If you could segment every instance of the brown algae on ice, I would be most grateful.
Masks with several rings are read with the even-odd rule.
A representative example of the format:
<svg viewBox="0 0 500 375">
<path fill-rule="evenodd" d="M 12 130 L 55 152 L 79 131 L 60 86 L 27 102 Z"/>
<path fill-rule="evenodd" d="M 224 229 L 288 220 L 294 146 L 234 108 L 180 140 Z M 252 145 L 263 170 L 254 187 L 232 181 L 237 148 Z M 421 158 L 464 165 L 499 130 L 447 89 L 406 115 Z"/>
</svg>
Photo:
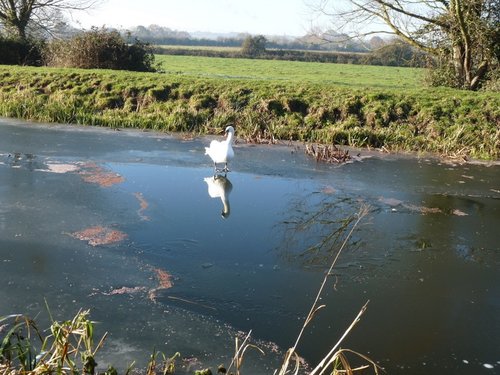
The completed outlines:
<svg viewBox="0 0 500 375">
<path fill-rule="evenodd" d="M 107 245 L 123 241 L 128 235 L 120 231 L 105 227 L 101 226 L 93 226 L 85 229 L 81 231 L 74 232 L 70 234 L 72 237 L 83 241 L 87 241 L 89 245 L 94 246 Z"/>
</svg>

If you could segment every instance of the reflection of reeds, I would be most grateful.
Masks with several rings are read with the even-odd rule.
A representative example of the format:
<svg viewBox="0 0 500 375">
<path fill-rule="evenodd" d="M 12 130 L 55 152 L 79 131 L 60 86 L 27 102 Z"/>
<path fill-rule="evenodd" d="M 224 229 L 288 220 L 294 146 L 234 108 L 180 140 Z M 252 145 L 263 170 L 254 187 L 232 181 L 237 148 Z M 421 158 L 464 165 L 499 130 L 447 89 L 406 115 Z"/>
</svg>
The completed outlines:
<svg viewBox="0 0 500 375">
<path fill-rule="evenodd" d="M 283 222 L 284 228 L 284 239 L 280 248 L 280 255 L 289 262 L 299 262 L 304 265 L 320 265 L 328 264 L 335 250 L 341 242 L 347 232 L 347 228 L 351 225 L 355 218 L 351 215 L 347 216 L 341 216 L 346 209 L 351 210 L 356 203 L 350 197 L 339 197 L 327 195 L 327 197 L 320 200 L 315 204 L 306 199 L 301 198 L 294 202 L 291 209 L 292 215 Z M 318 197 L 318 193 L 310 196 L 313 201 Z M 314 238 L 320 238 L 316 242 L 310 242 Z M 303 243 L 306 238 L 309 242 Z"/>
</svg>

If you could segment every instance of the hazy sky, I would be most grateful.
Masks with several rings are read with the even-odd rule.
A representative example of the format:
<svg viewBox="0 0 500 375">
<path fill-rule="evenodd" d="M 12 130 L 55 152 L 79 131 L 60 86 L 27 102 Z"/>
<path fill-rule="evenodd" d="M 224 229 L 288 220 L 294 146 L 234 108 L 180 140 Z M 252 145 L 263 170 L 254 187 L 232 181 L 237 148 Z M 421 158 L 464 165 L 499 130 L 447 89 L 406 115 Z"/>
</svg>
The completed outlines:
<svg viewBox="0 0 500 375">
<path fill-rule="evenodd" d="M 103 0 L 101 4 L 90 11 L 86 13 L 81 12 L 74 16 L 85 29 L 94 26 L 103 26 L 127 28 L 139 25 L 147 26 L 151 24 L 155 24 L 173 29 L 191 32 L 198 31 L 221 32 L 247 32 L 253 34 L 278 35 L 291 35 L 298 36 L 303 35 L 310 29 L 311 9 L 305 4 L 305 0 L 138 0 Z"/>
</svg>

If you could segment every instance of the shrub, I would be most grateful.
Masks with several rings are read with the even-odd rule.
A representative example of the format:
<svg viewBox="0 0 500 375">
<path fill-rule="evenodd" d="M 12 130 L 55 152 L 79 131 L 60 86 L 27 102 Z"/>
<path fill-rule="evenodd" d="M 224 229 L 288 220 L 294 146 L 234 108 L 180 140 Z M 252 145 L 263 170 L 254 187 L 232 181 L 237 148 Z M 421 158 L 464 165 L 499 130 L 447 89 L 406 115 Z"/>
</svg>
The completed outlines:
<svg viewBox="0 0 500 375">
<path fill-rule="evenodd" d="M 24 40 L 12 38 L 5 38 L 0 35 L 0 64 L 13 65 L 25 65 L 42 66 L 42 51 L 44 47 L 44 42 L 39 40 L 31 39 Z"/>
<path fill-rule="evenodd" d="M 485 91 L 489 91 L 500 92 L 500 65 L 498 65 L 488 73 L 486 81 L 483 87 L 481 88 Z"/>
<path fill-rule="evenodd" d="M 116 31 L 108 31 L 104 29 L 92 28 L 91 30 L 77 35 L 68 40 L 61 40 L 53 41 L 49 44 L 45 54 L 45 61 L 48 66 L 83 68 L 91 69 L 96 68 L 141 71 L 153 71 L 154 56 L 150 50 L 149 46 L 136 40 L 132 45 L 127 44 L 120 34 Z"/>
<path fill-rule="evenodd" d="M 395 66 L 414 67 L 426 67 L 427 63 L 427 55 L 408 44 L 401 41 L 398 41 L 392 44 L 386 45 L 366 55 L 362 60 L 362 64 L 377 65 Z"/>
<path fill-rule="evenodd" d="M 267 40 L 262 34 L 257 36 L 250 36 L 246 37 L 242 44 L 242 48 L 241 51 L 243 55 L 248 56 L 257 56 L 266 53 L 266 46 Z"/>
</svg>

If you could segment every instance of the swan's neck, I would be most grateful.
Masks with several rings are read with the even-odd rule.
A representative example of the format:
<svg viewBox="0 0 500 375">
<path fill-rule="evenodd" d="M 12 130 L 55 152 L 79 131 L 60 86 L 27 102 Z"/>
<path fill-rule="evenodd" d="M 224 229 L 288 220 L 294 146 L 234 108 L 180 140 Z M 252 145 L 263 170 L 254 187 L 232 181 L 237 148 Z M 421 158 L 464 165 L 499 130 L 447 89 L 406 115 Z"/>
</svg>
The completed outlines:
<svg viewBox="0 0 500 375">
<path fill-rule="evenodd" d="M 225 217 L 229 216 L 230 212 L 230 207 L 229 200 L 226 198 L 221 198 L 223 205 L 223 210 L 222 212 L 224 217 Z"/>
<path fill-rule="evenodd" d="M 232 144 L 233 139 L 234 135 L 234 133 L 232 132 L 228 132 L 227 135 L 226 141 L 228 144 Z"/>
</svg>

